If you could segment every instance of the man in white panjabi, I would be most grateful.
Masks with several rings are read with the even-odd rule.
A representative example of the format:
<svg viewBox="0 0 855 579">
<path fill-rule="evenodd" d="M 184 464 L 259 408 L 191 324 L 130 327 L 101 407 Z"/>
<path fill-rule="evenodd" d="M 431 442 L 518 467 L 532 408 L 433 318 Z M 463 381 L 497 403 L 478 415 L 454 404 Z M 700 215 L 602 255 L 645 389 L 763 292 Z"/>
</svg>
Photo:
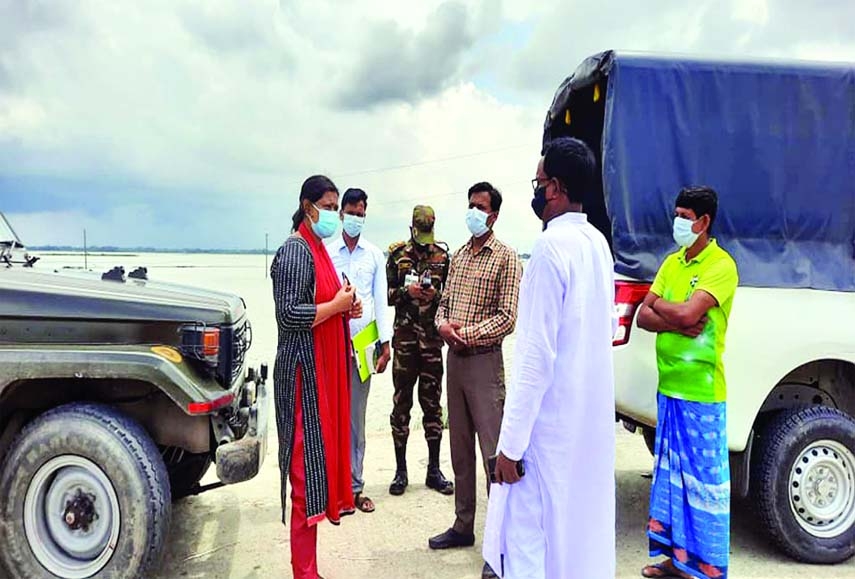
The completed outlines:
<svg viewBox="0 0 855 579">
<path fill-rule="evenodd" d="M 552 140 L 538 166 L 532 207 L 546 228 L 535 243 L 521 286 L 512 380 L 508 387 L 493 484 L 489 502 L 483 552 L 485 559 L 496 574 L 507 579 L 602 579 L 615 577 L 615 427 L 613 371 L 611 344 L 617 321 L 615 317 L 613 259 L 605 237 L 588 222 L 581 203 L 594 182 L 597 163 L 591 150 L 581 141 L 567 137 Z M 525 472 L 520 478 L 519 461 Z"/>
</svg>

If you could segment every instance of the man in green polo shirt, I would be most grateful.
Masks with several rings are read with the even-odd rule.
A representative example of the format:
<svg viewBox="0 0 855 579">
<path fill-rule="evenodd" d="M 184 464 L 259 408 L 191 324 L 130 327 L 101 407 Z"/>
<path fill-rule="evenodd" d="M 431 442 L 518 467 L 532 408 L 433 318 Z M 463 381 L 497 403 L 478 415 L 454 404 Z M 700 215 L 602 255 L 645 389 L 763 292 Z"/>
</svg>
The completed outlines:
<svg viewBox="0 0 855 579">
<path fill-rule="evenodd" d="M 708 186 L 682 189 L 675 202 L 674 239 L 682 248 L 665 259 L 639 312 L 638 325 L 643 329 L 657 333 L 656 350 L 659 374 L 658 413 L 648 531 L 651 556 L 667 556 L 663 562 L 645 567 L 642 572 L 643 577 L 671 577 L 727 579 L 729 557 L 730 481 L 726 432 L 726 385 L 722 358 L 728 321 L 738 280 L 734 259 L 709 235 L 718 209 L 717 193 Z"/>
</svg>

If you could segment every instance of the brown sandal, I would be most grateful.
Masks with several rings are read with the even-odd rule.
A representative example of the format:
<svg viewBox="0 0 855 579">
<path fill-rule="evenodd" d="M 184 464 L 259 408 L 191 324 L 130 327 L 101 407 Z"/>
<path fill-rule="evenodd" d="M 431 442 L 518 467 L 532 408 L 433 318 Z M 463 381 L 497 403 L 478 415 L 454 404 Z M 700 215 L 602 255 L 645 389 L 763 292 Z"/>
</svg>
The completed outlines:
<svg viewBox="0 0 855 579">
<path fill-rule="evenodd" d="M 355 495 L 354 500 L 356 508 L 365 513 L 371 513 L 375 511 L 375 506 L 373 502 L 370 498 L 364 496 L 360 493 Z"/>
<path fill-rule="evenodd" d="M 673 562 L 669 559 L 656 564 L 648 565 L 643 568 L 641 572 L 642 577 L 650 579 L 692 579 L 690 575 L 684 573 L 674 566 Z"/>
</svg>

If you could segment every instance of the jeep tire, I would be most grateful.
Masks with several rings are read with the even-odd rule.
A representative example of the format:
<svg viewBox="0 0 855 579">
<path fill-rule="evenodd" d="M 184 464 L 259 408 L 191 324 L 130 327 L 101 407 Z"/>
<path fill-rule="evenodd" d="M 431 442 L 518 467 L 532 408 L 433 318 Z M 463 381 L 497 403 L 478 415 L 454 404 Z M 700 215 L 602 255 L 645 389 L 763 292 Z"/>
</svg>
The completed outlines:
<svg viewBox="0 0 855 579">
<path fill-rule="evenodd" d="M 777 545 L 790 556 L 802 562 L 829 564 L 841 562 L 855 555 L 855 420 L 839 410 L 821 406 L 814 406 L 780 412 L 765 426 L 755 449 L 753 474 L 751 484 L 758 512 L 764 526 Z"/>
<path fill-rule="evenodd" d="M 655 452 L 656 428 L 641 427 L 641 432 L 646 446 L 651 455 L 651 456 L 655 456 Z"/>
<path fill-rule="evenodd" d="M 13 578 L 82 578 L 94 576 L 110 579 L 147 577 L 158 562 L 164 546 L 171 515 L 170 492 L 166 469 L 156 446 L 140 425 L 110 406 L 91 403 L 72 403 L 46 412 L 27 425 L 15 440 L 0 471 L 0 542 L 0 559 Z"/>
</svg>

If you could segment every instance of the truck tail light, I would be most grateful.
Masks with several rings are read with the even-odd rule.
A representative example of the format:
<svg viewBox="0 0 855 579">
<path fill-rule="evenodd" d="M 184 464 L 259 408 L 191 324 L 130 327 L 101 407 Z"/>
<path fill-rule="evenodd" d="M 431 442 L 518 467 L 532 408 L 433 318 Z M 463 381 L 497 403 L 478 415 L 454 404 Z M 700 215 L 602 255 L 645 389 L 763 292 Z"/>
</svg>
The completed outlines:
<svg viewBox="0 0 855 579">
<path fill-rule="evenodd" d="M 618 318 L 618 327 L 613 338 L 613 346 L 619 346 L 627 344 L 629 341 L 633 322 L 636 312 L 649 292 L 651 287 L 648 283 L 625 281 L 616 281 L 615 288 L 615 299 Z"/>
<path fill-rule="evenodd" d="M 229 393 L 211 401 L 201 402 L 192 402 L 188 404 L 187 410 L 190 415 L 199 415 L 206 414 L 227 406 L 233 402 L 235 397 L 233 393 Z"/>
</svg>

